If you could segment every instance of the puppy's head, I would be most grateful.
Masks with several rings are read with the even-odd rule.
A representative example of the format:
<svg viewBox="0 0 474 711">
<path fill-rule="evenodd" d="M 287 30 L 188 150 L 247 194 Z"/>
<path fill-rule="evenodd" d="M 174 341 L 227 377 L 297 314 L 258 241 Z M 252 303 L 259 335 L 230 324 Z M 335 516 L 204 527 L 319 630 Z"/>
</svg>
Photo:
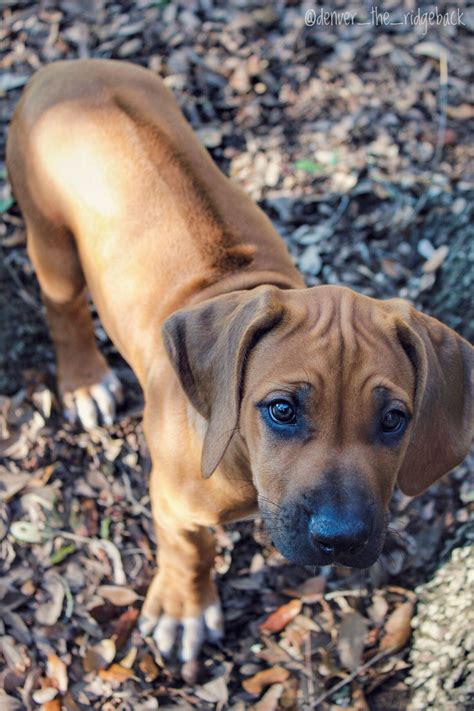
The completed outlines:
<svg viewBox="0 0 474 711">
<path fill-rule="evenodd" d="M 277 546 L 286 557 L 301 564 L 320 565 L 335 563 L 363 568 L 374 563 L 383 546 L 389 499 L 397 479 L 404 493 L 415 496 L 464 459 L 473 435 L 473 347 L 440 322 L 417 312 L 404 300 L 377 301 L 342 287 L 325 286 L 289 291 L 267 286 L 220 296 L 188 310 L 176 312 L 164 323 L 163 334 L 169 357 L 192 404 L 209 421 L 202 454 L 202 472 L 206 478 L 214 472 L 234 435 L 241 438 L 246 446 L 261 509 Z"/>
</svg>

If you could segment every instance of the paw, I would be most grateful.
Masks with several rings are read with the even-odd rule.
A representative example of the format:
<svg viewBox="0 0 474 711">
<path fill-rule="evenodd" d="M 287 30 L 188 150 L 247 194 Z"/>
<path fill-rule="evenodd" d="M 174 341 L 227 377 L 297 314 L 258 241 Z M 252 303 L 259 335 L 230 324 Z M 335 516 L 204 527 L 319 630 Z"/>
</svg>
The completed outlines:
<svg viewBox="0 0 474 711">
<path fill-rule="evenodd" d="M 78 421 L 85 430 L 95 429 L 99 423 L 110 426 L 114 419 L 117 405 L 123 401 L 123 388 L 118 378 L 112 370 L 108 370 L 101 380 L 89 386 L 81 387 L 71 391 L 66 391 L 62 397 L 64 408 L 64 416 L 69 422 L 74 423 Z"/>
<path fill-rule="evenodd" d="M 163 613 L 157 620 L 143 616 L 139 622 L 139 628 L 143 637 L 148 636 L 152 633 L 157 646 L 163 658 L 168 660 L 175 650 L 181 662 L 185 663 L 196 659 L 199 655 L 202 646 L 205 641 L 215 643 L 221 640 L 224 634 L 224 622 L 220 602 L 216 601 L 205 608 L 202 614 L 197 616 L 186 616 L 180 619 Z"/>
</svg>

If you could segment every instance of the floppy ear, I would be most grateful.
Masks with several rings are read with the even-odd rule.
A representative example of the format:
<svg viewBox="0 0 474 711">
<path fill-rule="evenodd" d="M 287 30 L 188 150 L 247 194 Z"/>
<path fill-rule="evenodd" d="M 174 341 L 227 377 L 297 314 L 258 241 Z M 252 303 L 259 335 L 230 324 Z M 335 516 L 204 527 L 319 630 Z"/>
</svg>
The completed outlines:
<svg viewBox="0 0 474 711">
<path fill-rule="evenodd" d="M 470 344 L 453 331 L 435 319 L 418 312 L 406 302 L 397 299 L 397 309 L 403 318 L 397 320 L 398 336 L 415 369 L 416 381 L 414 420 L 410 441 L 398 477 L 399 485 L 405 494 L 413 496 L 421 493 L 439 478 L 459 464 L 468 453 L 474 432 L 473 405 L 474 388 L 473 377 L 474 349 Z"/>
<path fill-rule="evenodd" d="M 177 311 L 165 321 L 162 331 L 166 350 L 183 388 L 192 404 L 209 423 L 204 441 L 201 464 L 203 477 L 208 478 L 214 471 L 223 457 L 238 424 L 238 420 L 246 360 L 251 350 L 266 333 L 280 322 L 283 316 L 283 305 L 279 296 L 280 291 L 277 287 L 265 286 L 248 291 L 241 291 L 219 296 L 187 310 Z"/>
</svg>

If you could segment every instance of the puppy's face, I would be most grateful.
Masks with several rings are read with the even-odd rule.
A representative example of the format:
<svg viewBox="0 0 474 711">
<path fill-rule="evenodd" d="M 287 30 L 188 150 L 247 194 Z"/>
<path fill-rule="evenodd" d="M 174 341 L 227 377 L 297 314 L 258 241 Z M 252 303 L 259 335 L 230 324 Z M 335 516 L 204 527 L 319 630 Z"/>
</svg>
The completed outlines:
<svg viewBox="0 0 474 711">
<path fill-rule="evenodd" d="M 319 565 L 334 563 L 358 567 L 370 566 L 377 558 L 384 542 L 389 500 L 406 450 L 414 412 L 415 380 L 414 368 L 395 331 L 387 328 L 387 316 L 375 300 L 356 298 L 349 291 L 328 289 L 322 306 L 312 289 L 302 293 L 303 298 L 287 304 L 286 319 L 253 349 L 247 364 L 239 427 L 247 445 L 261 510 L 277 547 L 288 559 L 302 564 Z"/>
<path fill-rule="evenodd" d="M 292 561 L 312 565 L 336 563 L 366 568 L 376 560 L 383 546 L 389 500 L 396 480 L 406 494 L 418 494 L 464 459 L 469 449 L 473 432 L 473 348 L 444 324 L 419 313 L 404 300 L 378 301 L 341 287 L 325 286 L 287 291 L 267 286 L 223 295 L 185 311 L 176 312 L 164 325 L 163 334 L 168 354 L 190 402 L 208 422 L 202 453 L 202 471 L 204 478 L 214 473 L 234 436 L 240 437 L 248 455 L 260 506 L 278 549 Z"/>
</svg>

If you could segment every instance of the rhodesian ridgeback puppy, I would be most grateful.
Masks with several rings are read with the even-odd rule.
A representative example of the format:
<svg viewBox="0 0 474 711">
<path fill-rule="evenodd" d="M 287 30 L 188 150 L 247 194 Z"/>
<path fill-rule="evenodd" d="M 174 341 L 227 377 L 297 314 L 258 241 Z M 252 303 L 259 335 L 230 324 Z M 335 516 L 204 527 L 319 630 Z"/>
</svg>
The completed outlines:
<svg viewBox="0 0 474 711">
<path fill-rule="evenodd" d="M 209 527 L 255 515 L 260 509 L 278 549 L 291 561 L 313 565 L 371 566 L 381 552 L 386 528 L 388 503 L 396 481 L 408 495 L 418 494 L 464 459 L 472 438 L 472 347 L 450 329 L 399 299 L 379 301 L 338 286 L 305 287 L 282 241 L 263 212 L 215 166 L 160 79 L 147 70 L 123 62 L 84 60 L 55 63 L 39 71 L 25 90 L 10 128 L 7 169 L 26 223 L 29 253 L 36 270 L 56 350 L 58 387 L 69 417 L 77 417 L 87 429 L 112 420 L 122 387 L 97 349 L 86 294 L 88 288 L 110 338 L 136 373 L 145 394 L 144 428 L 152 460 L 151 499 L 158 540 L 158 569 L 143 607 L 143 629 L 153 630 L 161 653 L 169 655 L 182 625 L 181 658 L 194 659 L 206 635 L 214 640 L 222 634 L 222 615 L 213 578 L 214 542 Z"/>
</svg>

